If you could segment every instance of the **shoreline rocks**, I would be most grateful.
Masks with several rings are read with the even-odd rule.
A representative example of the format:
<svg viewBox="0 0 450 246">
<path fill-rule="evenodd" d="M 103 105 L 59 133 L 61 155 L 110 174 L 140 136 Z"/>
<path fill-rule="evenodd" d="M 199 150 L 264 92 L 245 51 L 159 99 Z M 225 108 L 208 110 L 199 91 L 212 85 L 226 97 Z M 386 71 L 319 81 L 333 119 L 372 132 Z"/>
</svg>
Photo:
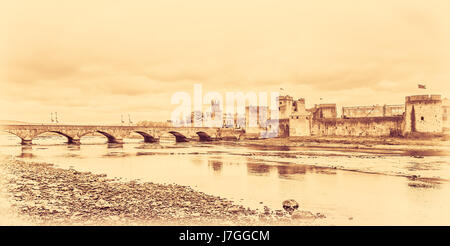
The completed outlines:
<svg viewBox="0 0 450 246">
<path fill-rule="evenodd" d="M 71 169 L 55 168 L 52 164 L 42 163 L 26 162 L 15 160 L 3 160 L 0 164 L 2 182 L 4 183 L 14 210 L 23 217 L 28 218 L 36 224 L 65 225 L 231 225 L 282 225 L 296 223 L 287 212 L 280 210 L 272 211 L 268 208 L 261 211 L 244 207 L 226 199 L 196 191 L 190 187 L 173 184 L 160 184 L 149 182 L 130 181 L 126 182 L 115 179 L 109 179 L 103 175 L 93 174 L 89 172 L 81 172 Z"/>
</svg>

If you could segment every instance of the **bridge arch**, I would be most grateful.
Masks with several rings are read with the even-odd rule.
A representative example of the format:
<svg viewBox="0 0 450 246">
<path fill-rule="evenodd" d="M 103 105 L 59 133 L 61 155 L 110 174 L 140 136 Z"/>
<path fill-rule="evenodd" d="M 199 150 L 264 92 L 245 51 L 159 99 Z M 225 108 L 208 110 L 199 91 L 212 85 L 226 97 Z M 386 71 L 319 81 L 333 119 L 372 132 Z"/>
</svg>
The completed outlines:
<svg viewBox="0 0 450 246">
<path fill-rule="evenodd" d="M 16 133 L 12 131 L 5 130 L 1 130 L 1 132 L 8 133 L 4 135 L 9 136 L 15 136 L 16 138 L 16 140 L 15 141 L 21 140 L 20 141 L 22 144 L 24 141 L 24 136 L 23 136 L 20 134 Z"/>
<path fill-rule="evenodd" d="M 143 137 L 144 137 L 144 142 L 149 143 L 153 143 L 159 141 L 156 138 L 149 134 L 145 132 L 141 131 L 134 131 L 137 133 Z"/>
<path fill-rule="evenodd" d="M 67 138 L 69 144 L 74 143 L 74 137 L 71 136 L 63 132 L 59 131 L 42 131 L 31 133 L 32 132 L 20 131 L 17 132 L 13 131 L 4 130 L 2 131 L 16 136 L 20 138 L 22 142 L 23 145 L 28 145 L 32 144 L 32 140 L 41 135 L 47 133 L 55 133 L 59 135 L 63 136 Z"/>
<path fill-rule="evenodd" d="M 122 143 L 122 139 L 120 139 L 110 133 L 106 132 L 107 131 L 97 130 L 92 130 L 94 131 L 89 131 L 83 132 L 83 133 L 79 135 L 78 142 L 80 142 L 82 137 L 86 136 L 91 134 L 98 133 L 107 138 L 107 142 L 110 143 Z"/>
<path fill-rule="evenodd" d="M 13 131 L 5 130 L 1 130 L 2 132 L 7 133 L 11 135 L 13 135 L 19 138 L 23 139 L 25 137 L 23 136 L 19 133 L 17 133 Z"/>
<path fill-rule="evenodd" d="M 67 138 L 67 143 L 71 144 L 74 143 L 74 137 L 67 134 L 63 132 L 59 131 L 45 131 L 47 132 L 42 132 L 38 134 L 35 136 L 33 137 L 36 137 L 42 134 L 47 133 L 55 133 L 59 135 L 63 136 Z"/>
<path fill-rule="evenodd" d="M 109 133 L 108 133 L 104 131 L 103 131 L 98 130 L 94 132 L 97 132 L 101 134 L 107 138 L 108 139 L 108 143 L 120 143 L 120 141 L 114 136 Z"/>
<path fill-rule="evenodd" d="M 169 133 L 173 135 L 176 139 L 176 142 L 188 142 L 187 137 L 180 133 L 176 131 L 169 131 Z"/>
<path fill-rule="evenodd" d="M 195 133 L 199 136 L 200 141 L 212 141 L 212 140 L 211 136 L 208 133 L 201 131 Z"/>
</svg>

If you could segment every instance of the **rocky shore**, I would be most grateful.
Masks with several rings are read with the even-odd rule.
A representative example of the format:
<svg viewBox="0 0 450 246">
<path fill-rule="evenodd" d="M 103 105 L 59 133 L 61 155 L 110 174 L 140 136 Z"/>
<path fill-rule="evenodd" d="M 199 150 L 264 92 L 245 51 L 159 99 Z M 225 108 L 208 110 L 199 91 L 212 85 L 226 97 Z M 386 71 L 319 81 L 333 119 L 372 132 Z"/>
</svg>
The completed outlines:
<svg viewBox="0 0 450 246">
<path fill-rule="evenodd" d="M 308 224 L 317 219 L 325 218 L 320 214 L 316 214 L 306 211 L 287 211 L 282 209 L 273 211 L 266 207 L 263 211 L 243 207 L 223 198 L 196 191 L 189 187 L 172 184 L 158 184 L 149 182 L 125 181 L 109 178 L 104 175 L 93 174 L 89 172 L 81 172 L 71 169 L 55 168 L 52 164 L 44 163 L 25 162 L 9 158 L 0 161 L 0 174 L 4 191 L 13 211 L 31 224 L 44 225 L 267 225 Z"/>
</svg>

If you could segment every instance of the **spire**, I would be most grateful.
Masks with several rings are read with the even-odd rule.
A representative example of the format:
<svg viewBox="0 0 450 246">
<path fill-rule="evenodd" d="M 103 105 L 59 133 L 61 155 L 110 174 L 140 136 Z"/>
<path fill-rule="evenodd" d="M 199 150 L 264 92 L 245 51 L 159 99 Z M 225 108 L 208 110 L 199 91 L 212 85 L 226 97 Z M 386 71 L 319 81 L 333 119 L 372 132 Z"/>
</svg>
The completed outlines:
<svg viewBox="0 0 450 246">
<path fill-rule="evenodd" d="M 129 123 L 130 125 L 134 123 L 132 122 L 129 114 L 128 113 Z"/>
</svg>

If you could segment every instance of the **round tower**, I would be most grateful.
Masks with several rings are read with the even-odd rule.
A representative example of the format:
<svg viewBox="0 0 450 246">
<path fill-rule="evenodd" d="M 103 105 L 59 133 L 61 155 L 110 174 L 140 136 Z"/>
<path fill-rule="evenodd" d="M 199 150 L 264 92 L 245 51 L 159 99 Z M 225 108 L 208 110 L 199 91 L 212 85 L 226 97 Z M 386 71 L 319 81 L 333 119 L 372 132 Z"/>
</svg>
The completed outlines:
<svg viewBox="0 0 450 246">
<path fill-rule="evenodd" d="M 405 134 L 417 132 L 420 133 L 439 133 L 443 131 L 442 124 L 442 111 L 441 107 L 442 103 L 441 95 L 415 95 L 413 96 L 407 96 L 405 99 L 405 104 L 404 132 Z"/>
</svg>

